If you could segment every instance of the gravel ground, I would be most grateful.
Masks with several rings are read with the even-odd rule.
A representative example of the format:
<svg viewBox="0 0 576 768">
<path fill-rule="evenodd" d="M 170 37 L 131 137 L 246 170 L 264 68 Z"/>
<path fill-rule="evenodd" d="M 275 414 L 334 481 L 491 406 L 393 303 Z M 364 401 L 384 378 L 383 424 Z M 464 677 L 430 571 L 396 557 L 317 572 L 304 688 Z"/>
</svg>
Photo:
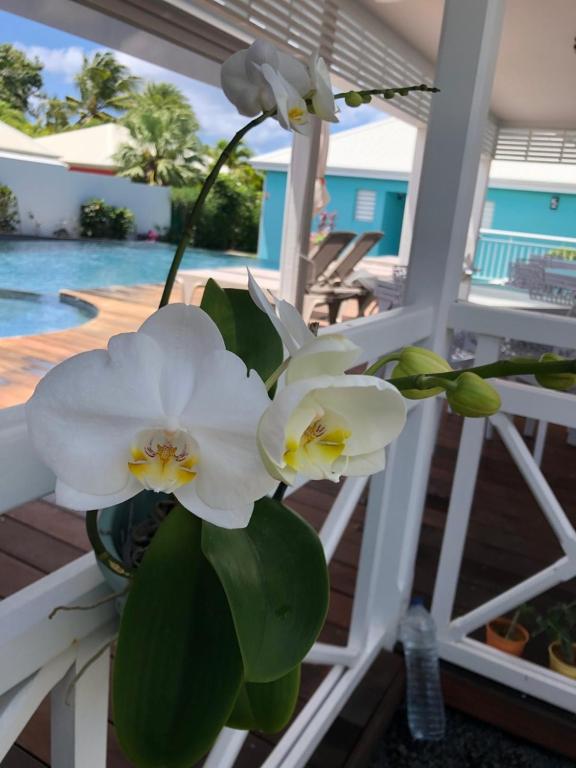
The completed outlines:
<svg viewBox="0 0 576 768">
<path fill-rule="evenodd" d="M 574 768 L 573 762 L 514 738 L 493 727 L 451 710 L 447 710 L 447 727 L 445 740 L 441 742 L 414 742 L 411 738 L 407 725 L 405 712 L 401 709 L 393 721 L 373 759 L 370 768 Z"/>
</svg>

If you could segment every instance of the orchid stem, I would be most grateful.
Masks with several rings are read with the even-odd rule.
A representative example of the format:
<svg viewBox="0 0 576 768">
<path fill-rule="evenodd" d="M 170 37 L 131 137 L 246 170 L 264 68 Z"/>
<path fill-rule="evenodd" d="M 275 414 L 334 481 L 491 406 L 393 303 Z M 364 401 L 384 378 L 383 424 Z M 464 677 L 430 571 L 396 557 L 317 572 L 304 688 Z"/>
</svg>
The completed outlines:
<svg viewBox="0 0 576 768">
<path fill-rule="evenodd" d="M 274 385 L 287 368 L 291 358 L 287 357 L 275 370 L 265 381 L 265 387 L 268 392 Z"/>
<path fill-rule="evenodd" d="M 273 495 L 273 499 L 281 502 L 287 489 L 287 485 L 285 483 L 281 482 L 280 482 L 275 491 Z"/>
<path fill-rule="evenodd" d="M 375 89 L 361 90 L 353 91 L 363 96 L 382 96 L 388 100 L 393 98 L 398 95 L 405 96 L 412 92 L 424 92 L 435 93 L 440 91 L 440 89 L 436 87 L 423 84 L 417 84 L 419 85 L 403 86 L 381 89 Z M 334 95 L 334 99 L 344 99 L 349 92 L 342 92 Z"/>
<path fill-rule="evenodd" d="M 214 185 L 221 169 L 234 150 L 248 132 L 276 113 L 274 109 L 263 113 L 252 120 L 236 133 L 221 153 L 212 169 L 206 178 L 192 207 L 185 220 L 182 234 L 178 243 L 167 277 L 159 306 L 161 308 L 169 303 L 177 273 L 179 269 L 186 249 L 192 237 L 206 198 Z"/>
<path fill-rule="evenodd" d="M 445 385 L 447 382 L 456 380 L 464 372 L 473 373 L 484 379 L 491 378 L 499 378 L 519 375 L 542 374 L 576 373 L 576 359 L 557 361 L 543 362 L 522 358 L 496 362 L 476 367 L 427 375 L 419 374 L 412 376 L 402 377 L 386 380 L 400 390 L 418 389 L 423 390 Z M 374 364 L 370 370 L 380 368 Z"/>
</svg>

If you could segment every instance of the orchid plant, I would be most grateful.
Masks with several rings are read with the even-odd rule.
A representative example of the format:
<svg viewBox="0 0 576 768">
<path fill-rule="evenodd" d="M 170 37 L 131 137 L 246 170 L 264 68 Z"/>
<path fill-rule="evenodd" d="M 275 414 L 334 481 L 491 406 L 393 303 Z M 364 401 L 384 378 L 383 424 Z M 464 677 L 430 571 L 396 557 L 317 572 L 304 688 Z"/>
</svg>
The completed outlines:
<svg viewBox="0 0 576 768">
<path fill-rule="evenodd" d="M 576 382 L 574 361 L 500 363 L 461 373 L 429 350 L 408 348 L 378 360 L 361 374 L 346 372 L 363 358 L 360 348 L 338 333 L 316 336 L 287 301 L 272 301 L 250 276 L 249 291 L 222 289 L 212 280 L 206 287 L 200 308 L 168 303 L 178 268 L 203 203 L 227 157 L 248 130 L 271 117 L 285 129 L 306 133 L 315 118 L 336 122 L 338 98 L 355 107 L 377 93 L 389 99 L 415 90 L 437 90 L 424 85 L 332 95 L 327 65 L 316 55 L 307 65 L 261 41 L 231 57 L 222 67 L 222 89 L 242 114 L 254 118 L 228 144 L 204 184 L 186 225 L 168 276 L 160 307 L 136 332 L 112 337 L 107 349 L 82 353 L 53 368 L 39 384 L 27 407 L 29 430 L 35 449 L 56 475 L 56 501 L 73 509 L 86 511 L 87 529 L 101 568 L 124 594 L 113 679 L 114 720 L 123 751 L 137 768 L 189 768 L 210 749 L 223 727 L 277 731 L 288 723 L 297 701 L 301 663 L 323 627 L 329 596 L 327 568 L 320 540 L 312 528 L 282 502 L 284 490 L 299 476 L 313 480 L 372 475 L 385 467 L 385 447 L 400 434 L 406 419 L 405 397 L 420 398 L 445 393 L 452 408 L 463 415 L 486 416 L 499 408 L 498 394 L 484 378 L 537 370 L 547 385 L 565 389 Z M 144 524 L 147 534 L 142 558 L 129 556 L 124 545 Z M 393 360 L 396 364 L 390 381 L 381 378 L 381 369 Z M 98 509 L 113 521 L 109 532 L 101 526 Z"/>
</svg>

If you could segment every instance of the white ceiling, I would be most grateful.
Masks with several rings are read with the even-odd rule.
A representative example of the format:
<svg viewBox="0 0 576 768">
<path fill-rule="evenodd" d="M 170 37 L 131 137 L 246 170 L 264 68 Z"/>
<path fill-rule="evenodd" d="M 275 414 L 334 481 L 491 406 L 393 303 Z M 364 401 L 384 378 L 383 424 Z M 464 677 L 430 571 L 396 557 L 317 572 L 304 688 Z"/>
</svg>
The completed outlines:
<svg viewBox="0 0 576 768">
<path fill-rule="evenodd" d="M 493 92 L 492 110 L 497 119 L 508 124 L 530 127 L 576 128 L 576 52 L 573 47 L 576 34 L 576 0 L 503 0 L 506 4 L 505 18 Z M 442 20 L 444 0 L 403 0 L 399 2 L 384 2 L 376 0 L 359 0 L 433 63 L 436 57 Z"/>
</svg>

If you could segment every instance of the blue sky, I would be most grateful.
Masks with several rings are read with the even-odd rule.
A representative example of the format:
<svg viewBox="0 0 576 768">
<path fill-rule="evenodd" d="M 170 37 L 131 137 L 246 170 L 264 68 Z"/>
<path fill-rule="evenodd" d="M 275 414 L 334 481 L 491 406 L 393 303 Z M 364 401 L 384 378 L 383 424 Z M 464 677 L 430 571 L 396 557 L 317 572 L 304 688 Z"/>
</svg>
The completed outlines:
<svg viewBox="0 0 576 768">
<path fill-rule="evenodd" d="M 6 12 L 0 12 L 0 43 L 10 42 L 31 56 L 37 56 L 43 63 L 44 90 L 48 95 L 61 97 L 74 93 L 73 77 L 80 67 L 83 54 L 103 48 L 98 44 Z M 207 143 L 213 143 L 219 139 L 231 137 L 232 133 L 246 122 L 225 98 L 219 89 L 125 54 L 121 53 L 117 57 L 143 80 L 167 81 L 175 84 L 185 93 L 195 110 L 201 126 L 200 138 Z M 251 133 L 247 143 L 258 153 L 268 151 L 286 146 L 290 143 L 290 134 L 285 131 L 273 120 L 269 120 Z M 332 130 L 341 130 L 382 119 L 385 114 L 370 107 L 352 109 L 344 107 L 340 117 L 340 123 Z"/>
</svg>

